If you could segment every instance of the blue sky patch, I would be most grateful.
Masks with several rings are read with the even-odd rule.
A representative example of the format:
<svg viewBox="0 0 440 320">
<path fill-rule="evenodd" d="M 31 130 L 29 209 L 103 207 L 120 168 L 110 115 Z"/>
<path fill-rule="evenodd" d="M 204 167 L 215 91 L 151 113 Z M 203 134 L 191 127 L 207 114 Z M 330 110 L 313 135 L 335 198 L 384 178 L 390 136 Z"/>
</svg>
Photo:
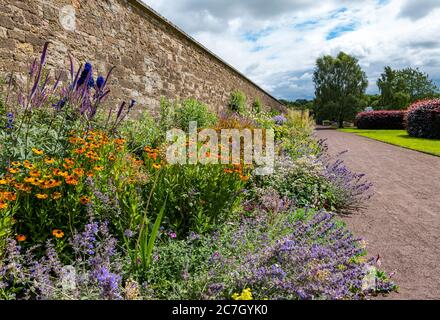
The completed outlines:
<svg viewBox="0 0 440 320">
<path fill-rule="evenodd" d="M 356 24 L 354 23 L 348 23 L 350 24 L 340 25 L 331 30 L 326 36 L 326 40 L 331 40 L 339 37 L 343 34 L 348 32 L 355 31 L 356 29 Z"/>
</svg>

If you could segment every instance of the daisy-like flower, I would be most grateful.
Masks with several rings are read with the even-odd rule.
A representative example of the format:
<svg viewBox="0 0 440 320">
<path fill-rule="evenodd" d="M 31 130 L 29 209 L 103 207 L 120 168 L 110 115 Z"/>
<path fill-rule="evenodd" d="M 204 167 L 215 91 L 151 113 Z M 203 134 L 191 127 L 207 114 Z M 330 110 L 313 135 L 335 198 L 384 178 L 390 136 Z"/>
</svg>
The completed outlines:
<svg viewBox="0 0 440 320">
<path fill-rule="evenodd" d="M 52 199 L 55 200 L 59 200 L 62 196 L 63 195 L 59 192 L 56 192 L 52 194 Z"/>
<path fill-rule="evenodd" d="M 20 167 L 21 165 L 21 163 L 19 162 L 12 162 L 11 165 L 15 167 Z"/>
<path fill-rule="evenodd" d="M 46 164 L 50 165 L 55 163 L 55 159 L 51 158 L 46 158 L 45 161 Z"/>
<path fill-rule="evenodd" d="M 9 182 L 5 179 L 0 179 L 0 185 L 7 185 L 8 183 Z"/>
<path fill-rule="evenodd" d="M 44 153 L 44 151 L 40 149 L 36 148 L 32 148 L 32 152 L 37 155 L 43 155 Z"/>
<path fill-rule="evenodd" d="M 247 181 L 251 178 L 248 176 L 240 175 L 240 179 L 243 181 Z"/>
<path fill-rule="evenodd" d="M 162 167 L 161 166 L 160 164 L 155 164 L 157 163 L 153 164 L 153 167 L 157 170 L 158 170 Z"/>
<path fill-rule="evenodd" d="M 84 176 L 84 169 L 81 168 L 77 168 L 73 170 L 73 172 L 76 176 L 80 177 Z"/>
<path fill-rule="evenodd" d="M 3 210 L 8 208 L 8 204 L 5 202 L 1 202 L 0 200 L 0 210 Z"/>
<path fill-rule="evenodd" d="M 64 232 L 62 230 L 58 229 L 54 229 L 52 232 L 52 235 L 58 239 L 60 239 L 64 237 Z"/>
<path fill-rule="evenodd" d="M 96 171 L 103 171 L 104 169 L 104 167 L 102 166 L 95 166 L 94 169 Z"/>
<path fill-rule="evenodd" d="M 48 195 L 46 194 L 36 194 L 36 198 L 41 200 L 45 200 L 48 199 Z"/>
<path fill-rule="evenodd" d="M 30 171 L 29 174 L 31 177 L 35 177 L 35 178 L 40 176 L 40 172 L 36 170 L 32 171 Z"/>
<path fill-rule="evenodd" d="M 80 199 L 80 203 L 84 205 L 85 205 L 89 204 L 91 200 L 90 197 L 86 196 L 82 196 Z"/>
<path fill-rule="evenodd" d="M 115 161 L 116 159 L 115 155 L 111 154 L 108 156 L 108 160 L 111 161 Z"/>
<path fill-rule="evenodd" d="M 15 174 L 20 172 L 20 169 L 18 168 L 9 168 L 9 172 L 12 174 Z"/>
</svg>

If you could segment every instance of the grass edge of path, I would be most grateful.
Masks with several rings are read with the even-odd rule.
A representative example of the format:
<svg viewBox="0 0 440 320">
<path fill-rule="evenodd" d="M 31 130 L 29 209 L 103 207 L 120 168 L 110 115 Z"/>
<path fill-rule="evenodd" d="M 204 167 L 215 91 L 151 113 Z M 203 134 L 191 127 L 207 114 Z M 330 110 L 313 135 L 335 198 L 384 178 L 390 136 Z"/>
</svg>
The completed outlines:
<svg viewBox="0 0 440 320">
<path fill-rule="evenodd" d="M 410 137 L 405 130 L 378 130 L 350 128 L 338 129 L 339 133 L 340 132 L 350 133 L 392 145 L 415 151 L 420 152 L 431 155 L 440 157 L 440 140 L 434 140 L 419 138 Z M 413 144 L 417 141 L 416 145 Z"/>
</svg>

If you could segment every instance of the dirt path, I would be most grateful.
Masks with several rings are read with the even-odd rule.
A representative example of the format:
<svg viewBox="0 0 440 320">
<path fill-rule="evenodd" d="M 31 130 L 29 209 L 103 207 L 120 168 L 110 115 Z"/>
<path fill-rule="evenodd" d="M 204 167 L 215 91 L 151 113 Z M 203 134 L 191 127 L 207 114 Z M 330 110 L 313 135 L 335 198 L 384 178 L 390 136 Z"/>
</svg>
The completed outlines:
<svg viewBox="0 0 440 320">
<path fill-rule="evenodd" d="M 390 145 L 348 133 L 344 133 L 333 130 L 316 130 L 317 137 L 326 139 L 331 155 L 348 149 L 348 152 L 341 157 L 353 171 L 367 174 L 367 178 L 374 183 L 375 195 L 361 212 L 352 215 L 344 219 L 353 232 L 367 241 L 369 254 L 381 256 L 382 266 L 389 273 L 395 271 L 394 279 L 400 287 L 400 292 L 387 297 L 393 299 L 440 299 L 440 158 Z"/>
</svg>

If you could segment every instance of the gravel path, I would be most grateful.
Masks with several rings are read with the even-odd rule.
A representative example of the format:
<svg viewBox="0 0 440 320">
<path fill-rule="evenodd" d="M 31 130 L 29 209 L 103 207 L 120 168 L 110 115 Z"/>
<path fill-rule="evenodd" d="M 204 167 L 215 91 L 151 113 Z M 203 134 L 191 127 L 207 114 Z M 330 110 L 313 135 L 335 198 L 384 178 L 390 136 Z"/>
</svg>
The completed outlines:
<svg viewBox="0 0 440 320">
<path fill-rule="evenodd" d="M 341 157 L 353 171 L 367 174 L 367 178 L 374 183 L 375 195 L 365 207 L 358 212 L 344 218 L 352 232 L 357 236 L 364 238 L 368 244 L 368 250 L 371 255 L 380 255 L 383 269 L 390 273 L 396 272 L 393 278 L 400 287 L 399 293 L 390 295 L 387 299 L 440 299 L 440 158 L 390 145 L 352 134 L 339 132 L 335 130 L 316 130 L 316 135 L 320 138 L 326 139 L 331 155 L 348 149 L 348 152 Z"/>
</svg>

